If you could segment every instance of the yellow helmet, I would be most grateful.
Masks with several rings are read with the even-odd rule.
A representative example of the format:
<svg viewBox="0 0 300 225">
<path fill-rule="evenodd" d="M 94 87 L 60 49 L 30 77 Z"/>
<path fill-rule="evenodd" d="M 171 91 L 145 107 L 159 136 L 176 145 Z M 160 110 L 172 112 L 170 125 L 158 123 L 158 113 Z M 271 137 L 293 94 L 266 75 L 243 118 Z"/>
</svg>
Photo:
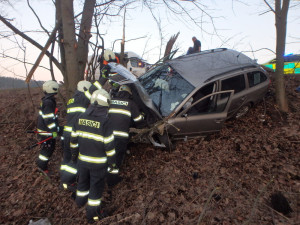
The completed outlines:
<svg viewBox="0 0 300 225">
<path fill-rule="evenodd" d="M 91 101 L 90 99 L 91 104 L 95 104 L 103 106 L 109 106 L 110 102 L 110 98 L 111 100 L 109 93 L 103 89 L 98 90 L 94 91 L 91 97 Z"/>
<path fill-rule="evenodd" d="M 126 91 L 131 94 L 129 95 L 132 95 L 132 92 L 129 86 L 125 85 L 121 85 L 119 89 L 119 92 L 124 91 Z"/>
<path fill-rule="evenodd" d="M 77 90 L 81 92 L 83 92 L 87 90 L 91 87 L 92 83 L 88 81 L 82 80 L 83 81 L 79 81 L 77 85 Z"/>
<path fill-rule="evenodd" d="M 114 52 L 108 49 L 104 51 L 104 60 L 108 62 L 112 60 L 115 60 L 116 58 Z"/>
<path fill-rule="evenodd" d="M 58 92 L 59 86 L 57 82 L 52 80 L 48 80 L 50 81 L 46 81 L 43 85 L 43 90 L 44 92 L 49 94 L 56 93 Z"/>
</svg>

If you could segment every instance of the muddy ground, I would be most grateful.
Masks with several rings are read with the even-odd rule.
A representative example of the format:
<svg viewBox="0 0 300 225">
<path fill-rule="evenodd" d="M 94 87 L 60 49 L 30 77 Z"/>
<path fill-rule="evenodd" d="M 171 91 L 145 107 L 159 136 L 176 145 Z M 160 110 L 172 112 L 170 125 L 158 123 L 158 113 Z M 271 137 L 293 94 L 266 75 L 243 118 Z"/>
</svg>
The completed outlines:
<svg viewBox="0 0 300 225">
<path fill-rule="evenodd" d="M 286 79 L 286 88 L 290 110 L 288 114 L 280 113 L 275 103 L 273 86 L 265 100 L 257 105 L 242 119 L 226 121 L 223 131 L 204 139 L 197 139 L 177 143 L 176 150 L 172 152 L 156 149 L 149 145 L 137 144 L 130 146 L 131 153 L 126 159 L 122 173 L 123 181 L 114 188 L 112 198 L 105 192 L 103 199 L 106 209 L 110 215 L 97 224 L 207 224 L 261 224 L 265 225 L 300 224 L 300 93 L 294 90 L 300 85 L 300 79 L 289 75 Z M 0 224 L 28 224 L 30 220 L 36 221 L 42 218 L 48 218 L 54 225 L 86 224 L 84 209 L 78 209 L 68 193 L 59 189 L 59 170 L 62 154 L 62 150 L 58 144 L 49 166 L 52 173 L 48 179 L 37 171 L 35 161 L 39 152 L 38 147 L 29 150 L 25 148 L 37 141 L 35 136 L 24 131 L 35 129 L 38 103 L 43 95 L 40 88 L 26 90 L 28 89 L 0 91 L 1 106 L 0 111 L 1 120 L 0 125 Z M 282 193 L 293 211 L 285 215 L 273 209 L 270 196 L 278 192 Z M 58 98 L 61 119 L 65 117 L 62 101 Z"/>
</svg>

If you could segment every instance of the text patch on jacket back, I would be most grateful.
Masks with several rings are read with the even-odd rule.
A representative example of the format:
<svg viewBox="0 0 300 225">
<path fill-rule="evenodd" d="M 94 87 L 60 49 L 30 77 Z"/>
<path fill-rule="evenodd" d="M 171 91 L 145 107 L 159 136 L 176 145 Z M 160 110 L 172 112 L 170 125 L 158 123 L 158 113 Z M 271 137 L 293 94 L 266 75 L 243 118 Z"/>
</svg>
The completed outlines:
<svg viewBox="0 0 300 225">
<path fill-rule="evenodd" d="M 120 105 L 128 106 L 128 102 L 126 101 L 115 100 L 111 100 L 111 104 Z"/>
<path fill-rule="evenodd" d="M 100 122 L 95 121 L 91 120 L 83 119 L 79 119 L 78 124 L 80 125 L 92 127 L 96 128 L 100 128 Z"/>
</svg>

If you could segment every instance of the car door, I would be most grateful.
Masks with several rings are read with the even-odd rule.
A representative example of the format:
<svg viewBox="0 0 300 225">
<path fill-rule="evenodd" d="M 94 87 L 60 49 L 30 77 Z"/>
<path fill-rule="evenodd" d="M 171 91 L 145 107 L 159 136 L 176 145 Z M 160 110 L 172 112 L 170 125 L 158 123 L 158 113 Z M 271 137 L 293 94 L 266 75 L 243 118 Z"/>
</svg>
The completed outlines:
<svg viewBox="0 0 300 225">
<path fill-rule="evenodd" d="M 206 96 L 193 103 L 191 106 L 183 110 L 178 114 L 174 117 L 168 119 L 167 121 L 168 125 L 167 129 L 169 134 L 175 139 L 180 138 L 190 137 L 197 136 L 203 136 L 209 133 L 217 132 L 221 129 L 223 124 L 227 117 L 227 113 L 231 103 L 232 98 L 234 91 L 232 90 L 227 90 L 213 93 Z M 227 99 L 226 103 L 221 106 L 217 105 L 217 100 L 221 95 L 227 95 Z M 206 101 L 207 108 L 200 112 L 195 111 L 195 106 L 202 103 Z"/>
<path fill-rule="evenodd" d="M 228 111 L 228 115 L 229 117 L 235 113 L 247 100 L 248 96 L 247 95 L 247 88 L 245 80 L 245 75 L 244 73 L 240 73 L 235 75 L 228 78 L 221 79 L 220 82 L 221 91 L 230 90 L 234 90 L 234 93 L 230 107 Z M 219 102 L 218 104 L 223 104 L 227 101 L 224 101 L 224 96 L 226 95 L 220 95 Z"/>
</svg>

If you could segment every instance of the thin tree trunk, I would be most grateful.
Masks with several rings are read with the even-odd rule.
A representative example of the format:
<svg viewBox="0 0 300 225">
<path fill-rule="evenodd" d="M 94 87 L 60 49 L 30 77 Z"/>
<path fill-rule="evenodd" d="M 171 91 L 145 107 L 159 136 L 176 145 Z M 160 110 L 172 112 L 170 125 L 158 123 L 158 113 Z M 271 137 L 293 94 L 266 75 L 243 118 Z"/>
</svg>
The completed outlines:
<svg viewBox="0 0 300 225">
<path fill-rule="evenodd" d="M 276 63 L 275 80 L 276 96 L 276 100 L 279 107 L 279 110 L 283 112 L 288 112 L 288 105 L 285 91 L 284 68 L 284 57 L 285 49 L 286 35 L 287 21 L 287 17 L 289 5 L 290 0 L 283 0 L 282 8 L 281 5 L 281 0 L 276 0 L 275 4 L 275 8 L 276 34 L 277 38 L 276 39 Z"/>
<path fill-rule="evenodd" d="M 125 28 L 126 12 L 126 6 L 124 10 L 123 25 L 123 35 L 121 43 L 121 47 L 120 58 L 120 64 L 124 65 L 125 66 L 124 60 L 125 44 Z"/>
<path fill-rule="evenodd" d="M 58 21 L 60 25 L 58 29 L 58 43 L 60 52 L 61 64 L 61 72 L 63 76 L 65 85 L 68 86 L 68 78 L 66 74 L 65 54 L 65 51 L 63 45 L 63 28 L 62 19 L 61 4 L 61 0 L 56 0 L 55 2 L 56 10 L 56 14 L 55 18 L 57 22 Z"/>
<path fill-rule="evenodd" d="M 29 83 L 35 71 L 39 65 L 41 61 L 47 50 L 51 44 L 52 42 L 55 38 L 56 34 L 59 24 L 56 24 L 56 25 L 51 34 L 48 40 L 45 45 L 45 46 L 42 50 L 38 58 L 33 66 L 30 71 L 25 81 L 27 83 Z"/>
<path fill-rule="evenodd" d="M 77 84 L 81 79 L 79 72 L 77 56 L 77 47 L 78 47 L 75 35 L 75 24 L 74 19 L 73 0 L 62 0 L 61 3 L 62 18 L 63 26 L 63 46 L 65 51 L 66 73 L 68 81 L 67 92 L 67 97 L 70 98 L 76 89 Z"/>
<path fill-rule="evenodd" d="M 41 50 L 43 50 L 43 46 L 38 43 L 28 36 L 23 32 L 22 32 L 10 23 L 3 17 L 0 14 L 0 20 L 9 28 L 18 35 L 20 36 L 29 42 L 33 45 Z M 48 51 L 45 52 L 45 53 L 47 56 L 52 58 L 53 62 L 59 70 L 61 70 L 61 66 L 57 59 L 51 56 L 50 52 Z"/>
<path fill-rule="evenodd" d="M 91 31 L 91 26 L 93 17 L 96 0 L 86 0 L 84 5 L 81 23 L 78 42 L 78 50 L 77 52 L 79 73 L 80 79 L 81 81 L 84 77 L 84 73 L 87 61 L 88 55 L 88 48 L 89 40 L 91 36 L 90 29 Z"/>
</svg>

